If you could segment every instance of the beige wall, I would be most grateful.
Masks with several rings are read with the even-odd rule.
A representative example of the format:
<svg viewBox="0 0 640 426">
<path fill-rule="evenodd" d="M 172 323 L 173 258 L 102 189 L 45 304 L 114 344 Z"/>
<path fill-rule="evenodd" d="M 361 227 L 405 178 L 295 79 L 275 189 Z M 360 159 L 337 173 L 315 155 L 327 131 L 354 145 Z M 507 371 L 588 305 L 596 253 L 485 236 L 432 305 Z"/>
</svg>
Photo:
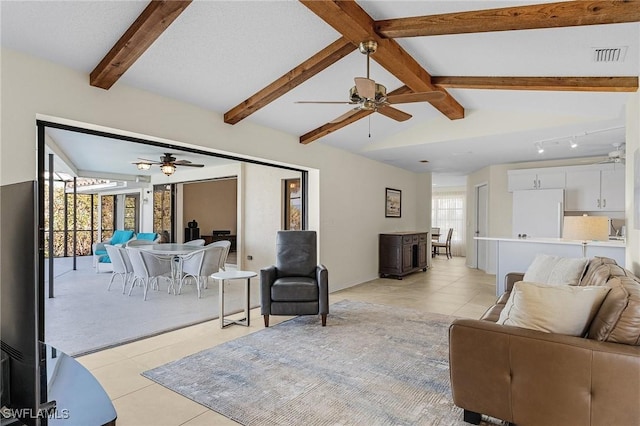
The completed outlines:
<svg viewBox="0 0 640 426">
<path fill-rule="evenodd" d="M 198 223 L 201 235 L 210 235 L 212 230 L 230 230 L 232 235 L 236 235 L 237 229 L 237 178 L 204 182 L 183 184 L 183 207 L 184 211 L 182 228 L 186 228 L 188 223 L 194 220 Z"/>
<path fill-rule="evenodd" d="M 129 87 L 119 81 L 108 91 L 89 86 L 86 74 L 20 53 L 2 48 L 1 83 L 0 184 L 5 184 L 36 179 L 36 118 L 42 118 L 85 127 L 130 135 L 181 146 L 190 146 L 205 150 L 243 156 L 247 158 L 268 160 L 309 170 L 310 228 L 319 231 L 320 259 L 330 269 L 330 290 L 332 291 L 377 277 L 377 239 L 380 232 L 428 229 L 430 218 L 430 178 L 377 162 L 319 143 L 304 145 L 298 144 L 298 137 L 250 123 L 250 119 L 233 126 L 224 123 L 221 115 L 195 106 Z M 403 191 L 402 219 L 384 218 L 384 187 L 398 188 Z M 255 252 L 257 243 L 269 248 L 270 242 L 246 241 L 246 253 Z M 238 193 L 240 204 L 243 195 Z M 270 257 L 274 258 L 273 246 Z"/>
</svg>

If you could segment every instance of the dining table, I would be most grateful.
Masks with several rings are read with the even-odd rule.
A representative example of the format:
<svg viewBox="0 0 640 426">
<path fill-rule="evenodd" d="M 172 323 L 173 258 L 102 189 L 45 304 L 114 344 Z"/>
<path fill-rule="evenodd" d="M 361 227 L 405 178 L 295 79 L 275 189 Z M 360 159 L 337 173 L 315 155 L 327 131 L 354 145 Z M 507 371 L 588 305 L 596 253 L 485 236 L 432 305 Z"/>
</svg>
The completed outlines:
<svg viewBox="0 0 640 426">
<path fill-rule="evenodd" d="M 176 287 L 175 285 L 176 279 L 181 279 L 182 275 L 182 266 L 184 257 L 195 251 L 202 249 L 204 247 L 189 244 L 169 243 L 164 243 L 160 244 L 137 245 L 135 248 L 149 253 L 155 256 L 169 259 L 171 262 L 171 283 L 168 289 L 168 292 L 173 291 L 174 296 L 176 293 Z"/>
</svg>

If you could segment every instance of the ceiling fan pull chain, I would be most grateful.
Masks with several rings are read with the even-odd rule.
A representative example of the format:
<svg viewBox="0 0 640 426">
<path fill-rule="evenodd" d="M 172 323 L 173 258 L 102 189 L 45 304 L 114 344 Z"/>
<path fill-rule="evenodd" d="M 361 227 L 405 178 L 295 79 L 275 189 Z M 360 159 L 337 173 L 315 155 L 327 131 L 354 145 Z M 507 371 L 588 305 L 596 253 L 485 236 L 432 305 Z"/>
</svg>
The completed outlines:
<svg viewBox="0 0 640 426">
<path fill-rule="evenodd" d="M 368 118 L 368 122 L 369 132 L 368 137 L 371 138 L 371 115 L 369 115 Z"/>
</svg>

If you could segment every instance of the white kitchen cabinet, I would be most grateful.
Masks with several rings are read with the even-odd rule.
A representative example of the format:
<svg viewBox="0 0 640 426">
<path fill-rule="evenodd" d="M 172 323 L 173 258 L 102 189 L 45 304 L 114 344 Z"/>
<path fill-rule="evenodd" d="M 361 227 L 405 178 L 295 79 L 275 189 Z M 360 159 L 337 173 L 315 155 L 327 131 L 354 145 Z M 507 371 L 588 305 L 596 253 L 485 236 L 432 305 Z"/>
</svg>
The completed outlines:
<svg viewBox="0 0 640 426">
<path fill-rule="evenodd" d="M 625 197 L 625 173 L 623 168 L 619 166 L 614 168 L 607 165 L 600 166 L 568 168 L 566 172 L 565 197 L 565 211 L 624 211 Z"/>
<path fill-rule="evenodd" d="M 601 187 L 602 211 L 625 211 L 625 168 L 618 165 L 614 170 L 601 170 Z"/>
<path fill-rule="evenodd" d="M 508 171 L 508 191 L 512 192 L 516 190 L 545 189 L 561 189 L 565 187 L 565 172 L 560 170 L 550 168 L 548 169 L 533 169 L 511 170 Z"/>
</svg>

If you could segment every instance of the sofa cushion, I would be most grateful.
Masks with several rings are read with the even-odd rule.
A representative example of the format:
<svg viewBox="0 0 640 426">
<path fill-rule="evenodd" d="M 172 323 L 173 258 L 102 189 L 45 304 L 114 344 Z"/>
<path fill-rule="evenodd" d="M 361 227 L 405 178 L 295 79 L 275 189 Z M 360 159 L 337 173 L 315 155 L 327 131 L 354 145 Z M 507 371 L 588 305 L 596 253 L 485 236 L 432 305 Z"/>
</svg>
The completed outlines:
<svg viewBox="0 0 640 426">
<path fill-rule="evenodd" d="M 283 302 L 285 301 L 294 302 L 317 301 L 319 296 L 319 289 L 316 279 L 305 277 L 284 277 L 276 279 L 271 287 L 271 300 L 277 302 Z"/>
<path fill-rule="evenodd" d="M 551 285 L 528 282 L 517 282 L 497 322 L 499 324 L 509 325 L 552 333 L 576 336 L 583 336 L 586 332 L 592 319 L 598 310 L 610 288 L 599 286 L 589 286 L 585 287 L 564 285 Z"/>
<path fill-rule="evenodd" d="M 617 265 L 614 259 L 603 257 L 593 257 L 588 263 L 584 274 L 579 284 L 580 285 L 605 285 L 607 280 L 609 279 L 610 265 Z"/>
<path fill-rule="evenodd" d="M 588 258 L 571 258 L 554 256 L 543 254 L 538 254 L 534 259 L 524 275 L 523 281 L 542 283 L 552 285 L 577 285 L 580 281 L 588 261 Z"/>
<path fill-rule="evenodd" d="M 634 276 L 618 276 L 609 279 L 606 285 L 610 290 L 592 322 L 589 331 L 588 337 L 596 340 L 640 346 L 640 284 Z"/>
</svg>

